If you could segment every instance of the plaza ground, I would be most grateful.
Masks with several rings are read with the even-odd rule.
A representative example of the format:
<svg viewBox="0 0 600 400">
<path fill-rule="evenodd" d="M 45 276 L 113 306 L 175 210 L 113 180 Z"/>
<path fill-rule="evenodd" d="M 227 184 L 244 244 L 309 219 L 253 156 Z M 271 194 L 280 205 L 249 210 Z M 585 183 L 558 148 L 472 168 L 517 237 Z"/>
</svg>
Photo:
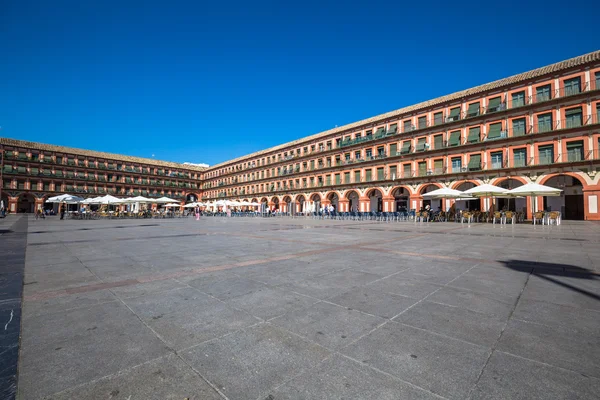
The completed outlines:
<svg viewBox="0 0 600 400">
<path fill-rule="evenodd" d="M 23 247 L 24 277 L 17 399 L 385 399 L 593 399 L 600 391 L 600 224 L 592 222 L 565 222 L 559 226 L 508 225 L 437 223 L 342 221 L 282 218 L 225 218 L 76 221 L 13 216 L 2 221 L 2 239 Z M 1 314 L 3 327 L 10 307 L 4 306 Z"/>
</svg>

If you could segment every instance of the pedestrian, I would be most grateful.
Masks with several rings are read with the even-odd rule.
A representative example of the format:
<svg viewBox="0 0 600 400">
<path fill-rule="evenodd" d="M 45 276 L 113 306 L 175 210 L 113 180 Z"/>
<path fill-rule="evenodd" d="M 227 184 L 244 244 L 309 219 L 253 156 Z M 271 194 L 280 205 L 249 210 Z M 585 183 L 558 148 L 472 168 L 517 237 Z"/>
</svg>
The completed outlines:
<svg viewBox="0 0 600 400">
<path fill-rule="evenodd" d="M 60 220 L 63 220 L 64 219 L 65 211 L 65 206 L 63 205 L 61 205 L 60 210 Z"/>
<path fill-rule="evenodd" d="M 0 214 L 3 219 L 5 216 L 5 209 L 4 200 L 0 200 Z"/>
<path fill-rule="evenodd" d="M 195 211 L 196 220 L 198 221 L 200 218 L 200 208 L 197 204 L 194 209 Z"/>
</svg>

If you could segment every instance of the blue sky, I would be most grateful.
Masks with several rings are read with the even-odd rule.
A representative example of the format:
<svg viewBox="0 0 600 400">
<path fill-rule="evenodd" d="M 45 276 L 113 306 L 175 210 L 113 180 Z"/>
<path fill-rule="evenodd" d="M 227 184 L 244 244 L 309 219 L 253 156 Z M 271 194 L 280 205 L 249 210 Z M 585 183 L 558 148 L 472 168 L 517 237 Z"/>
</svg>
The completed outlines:
<svg viewBox="0 0 600 400">
<path fill-rule="evenodd" d="M 391 110 L 600 49 L 596 26 L 600 8 L 595 2 L 576 1 L 428 2 L 271 1 L 267 2 L 137 1 L 42 1 L 0 0 L 0 136 L 175 161 L 203 162 L 213 164 Z"/>
</svg>

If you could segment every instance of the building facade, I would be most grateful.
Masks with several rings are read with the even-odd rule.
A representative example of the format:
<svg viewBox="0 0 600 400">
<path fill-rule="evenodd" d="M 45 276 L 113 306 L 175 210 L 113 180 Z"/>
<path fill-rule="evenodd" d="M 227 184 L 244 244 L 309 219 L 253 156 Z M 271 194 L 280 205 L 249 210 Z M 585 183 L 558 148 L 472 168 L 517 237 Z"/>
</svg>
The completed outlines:
<svg viewBox="0 0 600 400">
<path fill-rule="evenodd" d="M 424 200 L 422 195 L 441 186 L 462 190 L 485 182 L 511 189 L 531 181 L 564 189 L 560 198 L 537 198 L 539 208 L 562 211 L 564 219 L 599 220 L 600 173 L 600 51 L 592 53 L 340 127 L 213 166 L 204 171 L 203 200 L 233 199 L 261 202 L 285 212 L 299 212 L 313 205 L 333 204 L 338 211 L 394 211 L 401 208 L 418 209 L 429 201 L 434 208 L 449 209 L 452 200 Z M 498 200 L 500 207 L 526 210 L 531 218 L 531 198 Z M 466 205 L 472 209 L 488 209 L 488 199 L 481 199 Z"/>
<path fill-rule="evenodd" d="M 9 212 L 32 212 L 40 208 L 53 206 L 44 203 L 47 198 L 64 193 L 74 194 L 83 197 L 95 197 L 109 194 L 120 197 L 142 196 L 152 198 L 166 196 L 182 202 L 189 200 L 197 200 L 201 197 L 202 167 L 106 153 L 0 138 L 2 161 L 0 170 L 2 179 L 1 197 Z"/>
<path fill-rule="evenodd" d="M 309 207 L 333 204 L 338 211 L 393 211 L 401 209 L 419 209 L 428 201 L 433 208 L 445 210 L 451 206 L 452 200 L 423 200 L 423 194 L 441 187 L 463 190 L 485 182 L 511 189 L 530 181 L 563 189 L 562 196 L 555 198 L 537 198 L 538 208 L 562 211 L 564 219 L 600 220 L 599 201 L 600 186 L 600 51 L 592 53 L 333 129 L 206 168 L 4 139 L 0 139 L 3 153 L 2 166 L 2 195 L 13 211 L 32 209 L 49 196 L 61 193 L 95 196 L 107 193 L 117 195 L 169 196 L 184 202 L 194 197 L 207 201 L 227 199 L 260 202 L 284 212 L 296 213 L 304 211 Z M 531 218 L 531 198 L 498 200 L 500 207 L 526 211 Z M 470 201 L 461 207 L 486 210 L 488 199 Z"/>
</svg>

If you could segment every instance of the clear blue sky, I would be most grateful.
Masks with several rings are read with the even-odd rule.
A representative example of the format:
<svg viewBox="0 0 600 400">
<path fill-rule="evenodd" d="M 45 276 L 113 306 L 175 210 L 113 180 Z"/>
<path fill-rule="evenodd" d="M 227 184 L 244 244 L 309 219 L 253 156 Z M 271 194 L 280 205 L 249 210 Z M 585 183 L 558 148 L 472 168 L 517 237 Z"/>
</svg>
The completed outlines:
<svg viewBox="0 0 600 400">
<path fill-rule="evenodd" d="M 124 1 L 0 0 L 0 136 L 92 149 L 166 160 L 216 163 L 374 115 L 599 49 L 597 24 L 600 6 L 594 1 L 499 1 L 495 2 L 307 1 L 299 2 L 275 1 Z"/>
</svg>

